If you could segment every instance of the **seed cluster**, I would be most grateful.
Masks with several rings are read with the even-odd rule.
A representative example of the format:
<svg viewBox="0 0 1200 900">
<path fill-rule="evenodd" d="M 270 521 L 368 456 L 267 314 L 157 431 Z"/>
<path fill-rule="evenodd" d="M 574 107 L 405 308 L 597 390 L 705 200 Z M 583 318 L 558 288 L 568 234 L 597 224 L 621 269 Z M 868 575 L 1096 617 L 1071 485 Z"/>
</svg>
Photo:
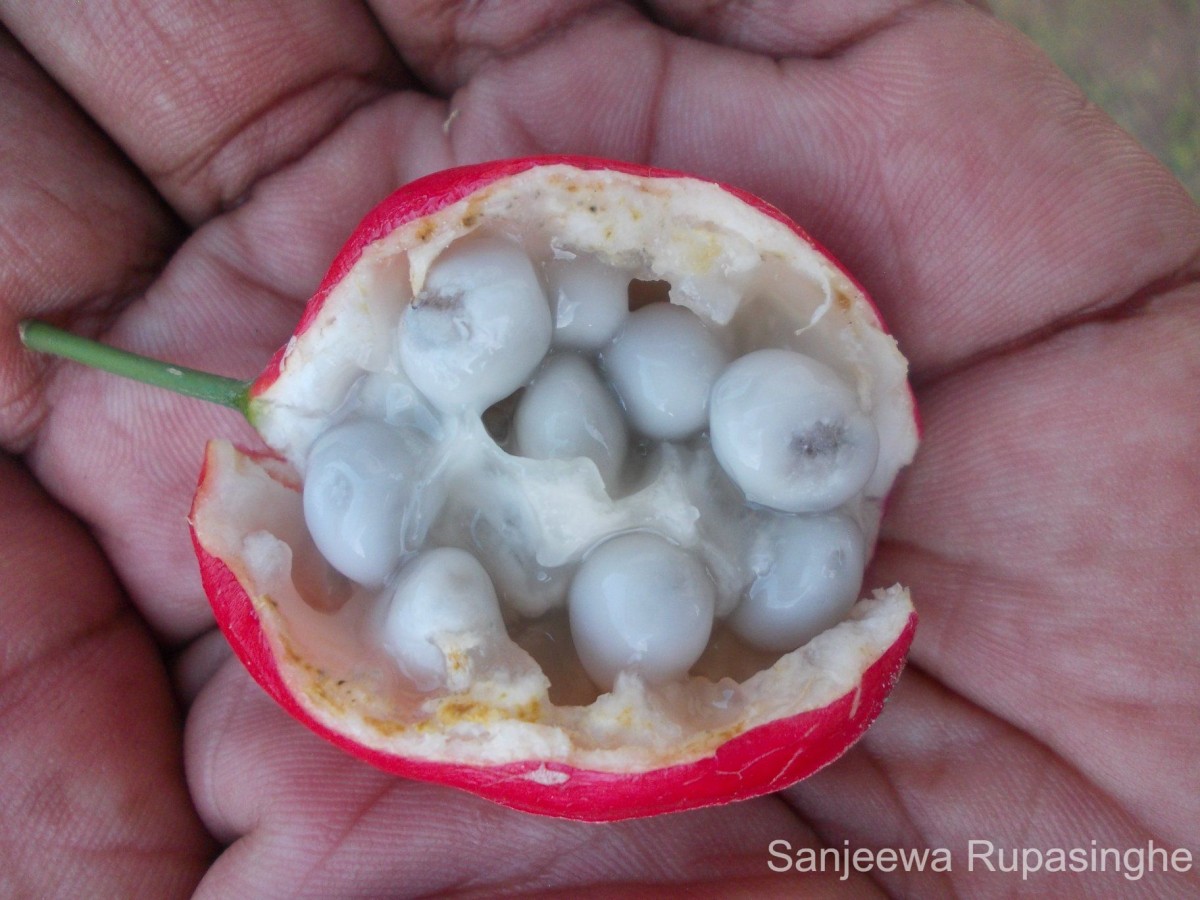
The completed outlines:
<svg viewBox="0 0 1200 900">
<path fill-rule="evenodd" d="M 631 272 L 593 257 L 564 252 L 540 266 L 512 239 L 486 233 L 459 240 L 432 263 L 423 290 L 402 317 L 394 371 L 376 375 L 313 444 L 305 465 L 304 512 L 311 535 L 330 566 L 379 594 L 379 639 L 416 691 L 438 690 L 447 682 L 444 636 L 470 633 L 480 646 L 507 639 L 502 613 L 531 615 L 566 602 L 574 650 L 592 681 L 606 690 L 625 672 L 654 683 L 683 678 L 703 654 L 718 620 L 752 648 L 773 653 L 791 651 L 841 620 L 858 597 L 865 563 L 864 535 L 845 509 L 860 497 L 877 464 L 879 437 L 850 387 L 826 365 L 788 349 L 760 349 L 735 357 L 729 337 L 686 307 L 657 302 L 630 312 Z M 655 458 L 706 462 L 737 507 L 736 574 L 717 577 L 706 546 L 686 544 L 657 522 L 688 517 L 663 508 L 668 477 L 654 478 Z M 576 487 L 550 500 L 530 500 L 538 484 L 557 478 Z M 544 461 L 531 488 L 512 473 L 534 460 Z M 722 517 L 721 503 L 709 502 L 704 515 Z"/>
</svg>

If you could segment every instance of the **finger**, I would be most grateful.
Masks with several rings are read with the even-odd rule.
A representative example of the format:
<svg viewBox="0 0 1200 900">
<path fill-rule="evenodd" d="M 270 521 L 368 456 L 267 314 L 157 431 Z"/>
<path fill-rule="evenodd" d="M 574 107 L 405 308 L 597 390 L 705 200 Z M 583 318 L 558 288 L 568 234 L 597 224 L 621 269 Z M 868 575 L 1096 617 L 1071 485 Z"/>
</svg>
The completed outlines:
<svg viewBox="0 0 1200 900">
<path fill-rule="evenodd" d="M 304 154 L 350 114 L 401 81 L 401 71 L 369 15 L 359 4 L 334 2 L 289 3 L 264 0 L 216 5 L 195 0 L 111 5 L 52 0 L 42 3 L 0 2 L 0 15 L 19 39 L 133 159 L 169 201 L 188 221 L 197 222 L 239 201 L 256 180 Z"/>
<path fill-rule="evenodd" d="M 519 0 L 502 4 L 471 2 L 467 0 L 368 0 L 376 17 L 409 67 L 422 81 L 444 95 L 448 95 L 471 79 L 479 69 L 492 61 L 523 50 L 569 23 L 598 11 L 622 5 L 614 0 Z"/>
<path fill-rule="evenodd" d="M 891 502 L 876 571 L 881 584 L 897 579 L 911 585 L 923 614 L 913 658 L 951 688 L 1032 734 L 1122 803 L 1155 833 L 1185 842 L 1200 813 L 1200 801 L 1174 784 L 1200 779 L 1196 748 L 1200 673 L 1193 663 L 1200 630 L 1193 599 L 1200 574 L 1200 537 L 1195 529 L 1200 490 L 1193 463 L 1200 453 L 1195 386 L 1200 382 L 1200 295 L 1194 289 L 1163 299 L 1135 318 L 1080 327 L 1021 355 L 994 361 L 946 382 L 924 398 L 926 438 L 921 454 Z M 1171 778 L 1162 777 L 1161 760 L 1173 759 Z"/>
<path fill-rule="evenodd" d="M 1121 878 L 1109 860 L 1105 869 L 1093 862 L 1067 876 L 1054 874 L 1049 864 L 1022 876 L 1013 862 L 1025 848 L 1044 854 L 1052 848 L 1080 848 L 1086 857 L 1098 848 L 1145 848 L 1150 844 L 1175 848 L 1169 839 L 1131 820 L 1124 809 L 1037 741 L 953 695 L 926 676 L 909 669 L 890 698 L 888 707 L 861 742 L 836 764 L 786 792 L 786 797 L 814 826 L 826 845 L 867 852 L 869 860 L 885 860 L 882 850 L 902 853 L 908 862 L 892 860 L 872 871 L 890 896 L 1012 896 L 1014 884 L 1031 894 L 1050 892 L 1068 876 L 1075 896 L 1105 896 Z M 1193 894 L 1197 873 L 1164 872 L 1161 862 L 1153 874 L 1141 873 L 1157 896 Z M 1028 855 L 1028 869 L 1034 869 L 1036 858 Z"/>
<path fill-rule="evenodd" d="M 397 779 L 369 768 L 311 734 L 278 710 L 235 663 L 225 668 L 193 707 L 186 746 L 190 780 L 200 808 L 210 828 L 227 841 L 241 836 L 212 868 L 198 896 L 260 896 L 269 888 L 278 896 L 408 896 L 471 893 L 494 895 L 522 889 L 561 893 L 573 886 L 593 889 L 638 884 L 664 886 L 679 881 L 702 893 L 720 893 L 720 885 L 770 887 L 767 847 L 772 839 L 785 839 L 794 847 L 811 846 L 810 836 L 778 800 L 766 798 L 719 809 L 602 826 L 519 814 L 452 789 Z M 837 887 L 836 878 L 829 878 L 824 887 Z"/>
<path fill-rule="evenodd" d="M 0 456 L 0 761 L 0 856 L 4 861 L 0 889 L 6 896 L 68 896 L 83 893 L 96 896 L 171 896 L 188 892 L 201 875 L 213 850 L 189 802 L 178 767 L 179 733 L 165 675 L 152 642 L 119 593 L 102 557 L 83 529 L 50 501 L 15 462 Z"/>
<path fill-rule="evenodd" d="M 763 196 L 791 214 L 862 279 L 920 374 L 931 376 L 1090 313 L 1111 309 L 1133 296 L 1198 277 L 1200 215 L 1177 181 L 1084 99 L 1073 86 L 1023 39 L 967 6 L 938 4 L 921 7 L 831 59 L 775 63 L 737 51 L 684 40 L 629 16 L 596 16 L 564 29 L 556 38 L 483 70 L 455 99 L 451 138 L 459 157 L 476 158 L 537 152 L 576 152 L 644 161 L 725 180 Z"/>
<path fill-rule="evenodd" d="M 108 143 L 2 30 L 0 32 L 0 169 L 4 173 L 0 199 L 0 445 L 23 451 L 46 412 L 41 380 L 48 367 L 19 347 L 17 321 L 28 316 L 47 316 L 68 322 L 76 329 L 90 334 L 102 329 L 122 300 L 142 289 L 180 235 L 169 214 Z"/>
</svg>

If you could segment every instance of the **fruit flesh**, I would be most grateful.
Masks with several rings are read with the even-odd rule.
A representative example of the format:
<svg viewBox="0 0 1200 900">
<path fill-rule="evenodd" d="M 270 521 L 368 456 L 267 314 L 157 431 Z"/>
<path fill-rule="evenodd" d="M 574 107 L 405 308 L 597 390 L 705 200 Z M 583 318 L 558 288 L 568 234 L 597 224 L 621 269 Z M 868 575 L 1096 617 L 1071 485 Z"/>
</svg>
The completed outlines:
<svg viewBox="0 0 1200 900">
<path fill-rule="evenodd" d="M 325 342 L 326 316 L 314 314 L 281 360 L 279 377 L 256 388 L 264 436 L 301 471 L 306 446 L 328 426 L 355 381 L 340 370 L 375 379 L 388 371 L 389 350 L 369 342 L 380 329 L 369 325 L 352 283 L 383 282 L 390 270 L 412 286 L 412 296 L 419 296 L 431 262 L 465 231 L 458 221 L 503 222 L 505 234 L 519 233 L 538 265 L 560 248 L 543 251 L 561 234 L 573 237 L 567 252 L 599 258 L 645 282 L 670 282 L 673 302 L 701 309 L 706 322 L 735 333 L 734 352 L 743 353 L 760 342 L 755 330 L 798 335 L 788 345 L 820 357 L 831 336 L 849 327 L 851 358 L 833 361 L 875 409 L 888 450 L 853 514 L 861 519 L 868 541 L 873 540 L 878 502 L 896 469 L 906 460 L 904 429 L 912 426 L 905 404 L 880 401 L 903 389 L 903 370 L 873 365 L 879 334 L 870 321 L 840 318 L 839 297 L 855 290 L 843 277 L 822 267 L 787 228 L 763 231 L 761 212 L 747 218 L 726 193 L 695 182 L 670 196 L 636 177 L 615 184 L 611 175 L 540 172 L 532 179 L 540 188 L 573 189 L 565 210 L 554 204 L 567 196 L 560 190 L 548 206 L 514 210 L 508 186 L 483 198 L 467 197 L 408 228 L 396 226 L 388 240 L 406 248 L 403 260 L 391 248 L 369 245 L 356 260 L 353 279 L 343 270 L 321 306 L 343 329 L 337 342 Z M 510 759 L 538 757 L 526 740 L 507 741 L 502 734 L 546 727 L 568 738 L 569 748 L 550 754 L 578 766 L 627 772 L 701 756 L 728 738 L 728 728 L 752 729 L 787 711 L 821 707 L 861 681 L 864 669 L 852 660 L 876 658 L 904 632 L 910 611 L 902 591 L 875 602 L 862 601 L 843 624 L 819 638 L 800 661 L 791 653 L 752 679 L 754 703 L 727 684 L 706 686 L 702 678 L 645 690 L 617 685 L 612 693 L 585 707 L 561 709 L 545 703 L 539 668 L 511 653 L 474 682 L 466 693 L 472 701 L 509 718 L 496 724 L 491 753 L 503 746 Z M 667 464 L 643 469 L 655 491 L 642 497 L 641 482 L 624 486 L 633 492 L 606 506 L 568 461 L 553 461 L 554 472 L 485 452 L 501 483 L 516 474 L 526 503 L 533 503 L 541 530 L 555 533 L 560 542 L 538 562 L 551 571 L 573 553 L 636 521 L 690 548 L 707 539 L 685 515 L 674 518 L 659 512 L 682 495 L 702 514 L 712 503 L 687 491 L 707 483 L 713 462 L 662 448 Z M 364 718 L 356 739 L 386 744 L 395 755 L 416 752 L 424 759 L 439 759 L 437 751 L 413 748 L 390 726 L 384 734 Z M 287 665 L 285 674 L 296 679 L 292 691 L 320 709 L 347 709 L 331 700 L 338 682 L 321 681 L 320 698 L 302 687 L 309 677 Z M 278 620 L 260 607 L 273 635 L 299 641 L 303 611 L 281 602 L 288 615 Z M 695 261 L 713 253 L 706 229 L 692 226 L 714 208 L 728 233 L 721 236 L 721 251 L 704 267 Z M 374 710 L 392 722 L 427 721 L 431 707 L 388 703 Z M 474 486 L 459 470 L 451 480 L 447 503 L 460 509 Z M 829 693 L 795 687 L 814 684 L 803 672 L 816 653 Z M 460 745 L 446 759 L 471 759 L 474 749 Z M 526 704 L 544 698 L 534 721 L 529 721 Z M 263 573 L 242 570 L 238 576 L 253 585 Z M 603 228 L 596 229 L 594 207 L 605 207 Z M 849 656 L 816 647 L 856 647 Z M 566 515 L 554 507 L 578 508 L 587 515 Z M 338 613 L 343 616 L 358 601 L 355 597 Z M 326 376 L 331 371 L 341 380 L 335 387 Z M 443 721 L 448 739 L 457 727 Z M 558 501 L 547 504 L 551 483 Z M 713 559 L 705 559 L 711 572 L 720 568 Z M 430 533 L 440 540 L 447 536 L 436 528 Z M 370 315 L 387 319 L 389 314 L 372 310 Z M 362 685 L 362 674 L 346 683 Z M 422 247 L 422 234 L 435 237 Z M 319 650 L 302 658 L 321 658 Z"/>
</svg>

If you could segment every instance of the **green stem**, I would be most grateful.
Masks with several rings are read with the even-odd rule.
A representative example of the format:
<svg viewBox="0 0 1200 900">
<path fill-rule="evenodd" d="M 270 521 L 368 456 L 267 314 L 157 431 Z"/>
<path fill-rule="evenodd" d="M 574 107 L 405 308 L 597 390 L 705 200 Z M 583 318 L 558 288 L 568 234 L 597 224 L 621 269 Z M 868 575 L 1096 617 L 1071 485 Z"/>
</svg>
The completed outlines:
<svg viewBox="0 0 1200 900">
<path fill-rule="evenodd" d="M 75 335 L 40 321 L 26 320 L 19 324 L 21 342 L 29 349 L 65 358 L 114 374 L 235 409 L 244 415 L 248 415 L 249 389 L 251 383 L 178 366 L 124 351 Z"/>
</svg>

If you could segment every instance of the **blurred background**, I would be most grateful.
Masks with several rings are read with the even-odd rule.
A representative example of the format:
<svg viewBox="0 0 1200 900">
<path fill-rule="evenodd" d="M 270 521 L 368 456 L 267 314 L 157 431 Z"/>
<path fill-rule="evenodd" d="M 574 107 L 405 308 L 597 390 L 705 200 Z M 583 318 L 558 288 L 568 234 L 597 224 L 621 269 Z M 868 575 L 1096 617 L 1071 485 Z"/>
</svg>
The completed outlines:
<svg viewBox="0 0 1200 900">
<path fill-rule="evenodd" d="M 1021 29 L 1082 87 L 1092 101 L 1103 108 L 1174 171 L 1195 198 L 1200 199 L 1200 0 L 989 0 L 995 15 Z"/>
</svg>

